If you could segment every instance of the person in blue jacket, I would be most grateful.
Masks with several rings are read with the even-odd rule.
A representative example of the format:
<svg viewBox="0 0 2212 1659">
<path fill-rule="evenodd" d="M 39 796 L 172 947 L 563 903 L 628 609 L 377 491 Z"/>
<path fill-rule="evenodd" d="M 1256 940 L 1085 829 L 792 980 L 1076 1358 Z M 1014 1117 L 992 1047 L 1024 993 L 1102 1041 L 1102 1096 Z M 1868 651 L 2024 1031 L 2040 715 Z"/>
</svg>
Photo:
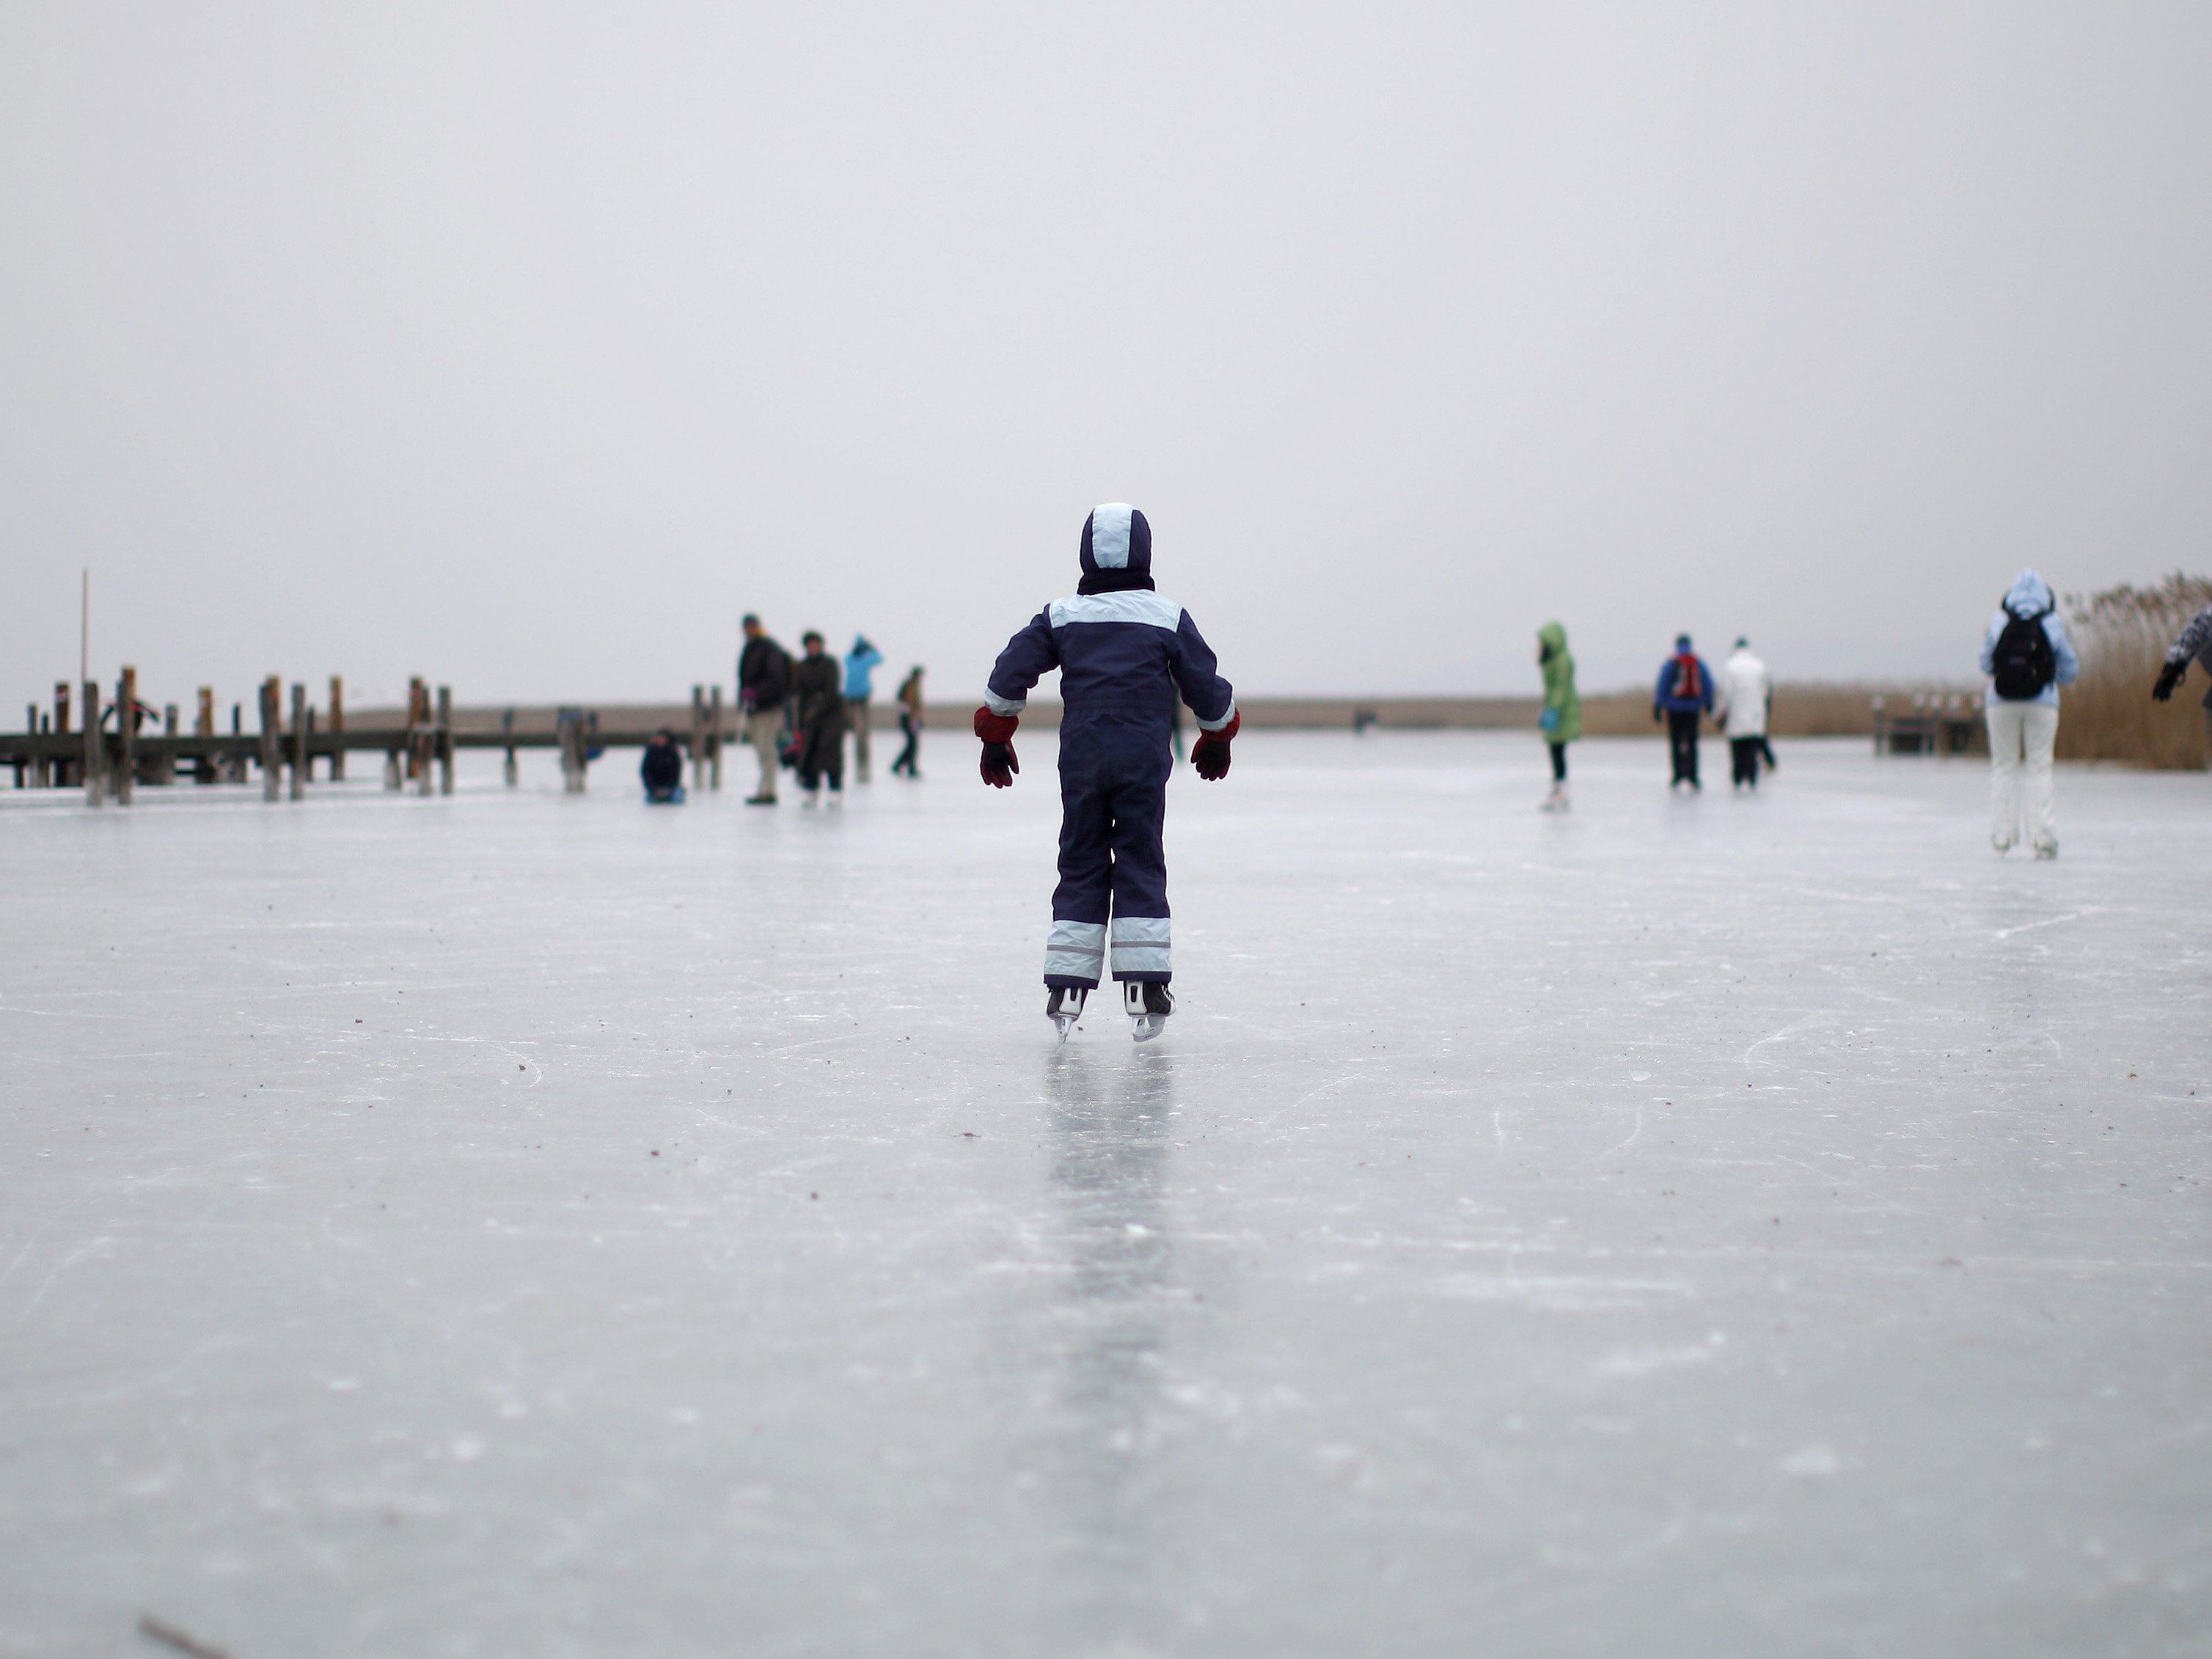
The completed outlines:
<svg viewBox="0 0 2212 1659">
<path fill-rule="evenodd" d="M 884 660 L 880 652 L 863 635 L 856 635 L 852 647 L 844 659 L 843 696 L 846 704 L 847 723 L 854 735 L 854 754 L 857 782 L 866 783 L 871 780 L 871 704 L 873 669 Z"/>
<path fill-rule="evenodd" d="M 982 744 L 980 771 L 987 785 L 1006 788 L 1019 769 L 1012 742 L 1030 689 L 1045 672 L 1059 669 L 1063 711 L 1059 744 L 1063 818 L 1044 973 L 1048 1012 L 1064 1040 L 1100 979 L 1111 944 L 1112 968 L 1139 1042 L 1158 1036 L 1172 1010 L 1170 915 L 1162 830 L 1177 700 L 1188 704 L 1200 730 L 1191 763 L 1202 779 L 1217 781 L 1230 770 L 1231 744 L 1241 724 L 1231 687 L 1188 613 L 1154 591 L 1150 526 L 1142 513 L 1124 502 L 1097 506 L 1085 521 L 1079 552 L 1082 574 L 1076 595 L 1051 602 L 1012 639 L 997 659 L 973 726 Z"/>
<path fill-rule="evenodd" d="M 1712 708 L 1714 694 L 1711 672 L 1692 649 L 1690 635 L 1678 635 L 1674 653 L 1662 666 L 1656 685 L 1652 712 L 1655 723 L 1664 720 L 1668 730 L 1672 769 L 1670 790 L 1686 783 L 1694 791 L 1702 790 L 1698 775 L 1698 739 L 1701 718 Z"/>
</svg>

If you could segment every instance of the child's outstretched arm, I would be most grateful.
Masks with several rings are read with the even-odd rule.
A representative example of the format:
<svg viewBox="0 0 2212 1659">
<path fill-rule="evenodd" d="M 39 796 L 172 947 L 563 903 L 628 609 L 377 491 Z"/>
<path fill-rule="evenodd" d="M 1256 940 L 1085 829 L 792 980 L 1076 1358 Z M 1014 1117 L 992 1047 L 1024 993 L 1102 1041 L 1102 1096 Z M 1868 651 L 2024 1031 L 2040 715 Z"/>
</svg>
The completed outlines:
<svg viewBox="0 0 2212 1659">
<path fill-rule="evenodd" d="M 1027 694 L 1042 675 L 1060 665 L 1048 614 L 1041 611 L 1026 627 L 1015 635 L 1000 653 L 988 680 L 985 700 L 974 715 L 974 729 L 982 745 L 980 770 L 983 782 L 994 787 L 1008 787 L 1020 768 L 1011 741 L 1026 705 Z"/>
<path fill-rule="evenodd" d="M 1207 781 L 1225 777 L 1231 764 L 1231 744 L 1242 724 L 1231 684 L 1218 673 L 1216 656 L 1186 611 L 1179 618 L 1171 670 L 1179 693 L 1195 717 L 1201 732 L 1190 755 L 1194 769 Z"/>
</svg>

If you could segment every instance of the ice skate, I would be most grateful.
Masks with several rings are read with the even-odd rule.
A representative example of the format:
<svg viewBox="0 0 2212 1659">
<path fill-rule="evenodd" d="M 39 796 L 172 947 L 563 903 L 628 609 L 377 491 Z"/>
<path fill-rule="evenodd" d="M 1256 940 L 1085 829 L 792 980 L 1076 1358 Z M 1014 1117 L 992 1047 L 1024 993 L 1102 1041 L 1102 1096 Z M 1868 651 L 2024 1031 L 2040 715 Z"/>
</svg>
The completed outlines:
<svg viewBox="0 0 2212 1659">
<path fill-rule="evenodd" d="M 1132 1018 L 1133 1040 L 1142 1044 L 1162 1034 L 1175 1002 L 1168 985 L 1154 981 L 1127 981 L 1123 982 L 1124 1009 Z"/>
<path fill-rule="evenodd" d="M 2033 849 L 2034 858 L 2039 860 L 2056 860 L 2058 853 L 2058 847 L 2055 841 L 2036 843 Z"/>
<path fill-rule="evenodd" d="M 1548 793 L 1540 803 L 1540 810 L 1549 812 L 1564 812 L 1570 810 L 1570 802 L 1567 791 L 1564 785 L 1555 784 Z"/>
<path fill-rule="evenodd" d="M 1063 1045 L 1083 1013 L 1088 993 L 1086 988 L 1048 988 L 1047 1014 L 1056 1028 L 1060 1041 Z"/>
</svg>

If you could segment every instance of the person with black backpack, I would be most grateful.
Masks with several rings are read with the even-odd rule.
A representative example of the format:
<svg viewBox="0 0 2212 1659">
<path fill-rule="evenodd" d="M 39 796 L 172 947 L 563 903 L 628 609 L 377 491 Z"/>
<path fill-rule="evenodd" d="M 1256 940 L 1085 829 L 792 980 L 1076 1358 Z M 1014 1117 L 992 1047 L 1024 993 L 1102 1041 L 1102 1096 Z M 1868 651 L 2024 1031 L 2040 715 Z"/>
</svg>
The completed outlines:
<svg viewBox="0 0 2212 1659">
<path fill-rule="evenodd" d="M 1990 680 L 1984 704 L 1992 761 L 1992 844 L 2002 855 L 2019 841 L 2023 826 L 2037 859 L 2056 858 L 2057 849 L 2052 799 L 2052 763 L 2058 717 L 2058 688 L 2075 681 L 2080 663 L 2050 587 L 2035 570 L 2024 569 L 2014 580 L 1988 626 L 1979 665 Z"/>
<path fill-rule="evenodd" d="M 1686 633 L 1677 636 L 1674 653 L 1666 659 L 1656 680 L 1652 708 L 1654 722 L 1665 721 L 1668 731 L 1671 764 L 1670 791 L 1686 782 L 1692 791 L 1700 791 L 1698 741 L 1701 719 L 1714 707 L 1714 689 L 1711 672 L 1692 649 L 1691 636 Z"/>
</svg>

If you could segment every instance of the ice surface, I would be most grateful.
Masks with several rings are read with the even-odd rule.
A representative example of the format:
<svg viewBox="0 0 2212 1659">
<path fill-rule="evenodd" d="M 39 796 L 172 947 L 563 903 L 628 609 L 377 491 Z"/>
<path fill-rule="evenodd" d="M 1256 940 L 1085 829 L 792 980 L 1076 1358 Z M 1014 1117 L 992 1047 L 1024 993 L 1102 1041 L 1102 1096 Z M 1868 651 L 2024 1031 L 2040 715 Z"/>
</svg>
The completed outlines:
<svg viewBox="0 0 2212 1659">
<path fill-rule="evenodd" d="M 1983 768 L 1796 743 L 1760 798 L 1669 799 L 1656 744 L 1579 744 L 1572 816 L 1541 817 L 1542 749 L 1520 734 L 1253 735 L 1222 786 L 1177 777 L 1170 819 L 1181 1010 L 1164 1040 L 1138 1051 L 1107 997 L 1059 1051 L 1036 986 L 1056 811 L 1047 741 L 1010 795 L 976 784 L 967 741 L 937 735 L 925 784 L 879 781 L 840 809 L 643 808 L 617 756 L 581 799 L 472 773 L 449 801 L 318 787 L 301 806 L 185 787 L 93 814 L 65 797 L 1 796 L 0 1655 L 124 1654 L 149 1612 L 243 1658 L 432 1655 L 1990 1655 L 2202 1652 L 2212 1624 L 2212 1241 L 2208 1240 L 2212 787 L 2203 778 L 2062 770 L 2059 861 L 1999 860 L 1983 836 Z"/>
</svg>

